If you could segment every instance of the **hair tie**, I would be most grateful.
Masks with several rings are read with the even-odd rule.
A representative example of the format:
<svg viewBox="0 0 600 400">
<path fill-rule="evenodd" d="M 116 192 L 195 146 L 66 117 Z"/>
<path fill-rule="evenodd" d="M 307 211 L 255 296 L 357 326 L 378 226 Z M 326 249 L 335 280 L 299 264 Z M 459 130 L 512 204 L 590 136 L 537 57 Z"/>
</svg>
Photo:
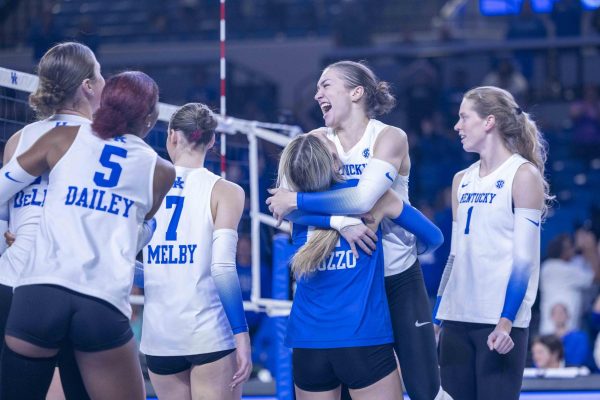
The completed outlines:
<svg viewBox="0 0 600 400">
<path fill-rule="evenodd" d="M 189 135 L 189 140 L 193 142 L 197 142 L 200 138 L 201 139 L 203 132 L 199 129 L 198 129 L 194 131 Z"/>
<path fill-rule="evenodd" d="M 517 106 L 518 107 L 515 107 L 516 114 L 519 115 L 523 113 L 521 112 L 523 112 L 521 108 Z"/>
</svg>

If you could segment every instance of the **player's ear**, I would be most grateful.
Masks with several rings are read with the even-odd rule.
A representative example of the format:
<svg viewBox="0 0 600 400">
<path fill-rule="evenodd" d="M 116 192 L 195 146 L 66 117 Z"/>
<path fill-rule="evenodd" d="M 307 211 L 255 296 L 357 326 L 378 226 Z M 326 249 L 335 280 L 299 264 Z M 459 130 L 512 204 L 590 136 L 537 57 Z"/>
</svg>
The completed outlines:
<svg viewBox="0 0 600 400">
<path fill-rule="evenodd" d="M 485 120 L 484 127 L 486 131 L 487 132 L 488 132 L 494 128 L 496 123 L 494 115 L 488 115 Z"/>
<path fill-rule="evenodd" d="M 207 149 L 211 149 L 215 144 L 216 139 L 216 135 L 217 134 L 213 133 L 212 137 L 208 144 L 206 146 Z"/>
<path fill-rule="evenodd" d="M 168 134 L 167 139 L 171 145 L 176 145 L 178 141 L 177 132 L 173 129 L 168 129 Z"/>
<path fill-rule="evenodd" d="M 359 101 L 363 96 L 365 91 L 363 86 L 357 86 L 351 90 L 351 97 L 354 102 Z"/>
</svg>

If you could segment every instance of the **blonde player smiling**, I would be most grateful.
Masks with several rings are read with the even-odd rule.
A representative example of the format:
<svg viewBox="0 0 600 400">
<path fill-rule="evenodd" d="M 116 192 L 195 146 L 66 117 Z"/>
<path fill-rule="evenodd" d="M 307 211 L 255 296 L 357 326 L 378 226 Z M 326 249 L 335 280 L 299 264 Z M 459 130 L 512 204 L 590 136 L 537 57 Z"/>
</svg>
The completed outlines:
<svg viewBox="0 0 600 400">
<path fill-rule="evenodd" d="M 330 191 L 310 193 L 299 193 L 278 189 L 271 191 L 275 194 L 266 201 L 277 218 L 281 219 L 295 209 L 299 211 L 328 214 L 338 214 L 320 225 L 310 224 L 325 228 L 336 227 L 355 251 L 353 240 L 359 236 L 357 244 L 368 253 L 375 247 L 373 232 L 361 230 L 360 221 L 350 222 L 338 215 L 355 215 L 367 213 L 388 189 L 395 191 L 405 202 L 409 202 L 408 184 L 411 164 L 407 136 L 401 129 L 380 122 L 375 117 L 389 112 L 396 104 L 388 83 L 379 80 L 365 64 L 350 61 L 340 61 L 327 66 L 318 80 L 315 98 L 322 110 L 325 126 L 311 132 L 334 142 L 341 165 L 341 173 L 345 179 L 361 179 L 356 187 Z M 386 218 L 381 223 L 385 270 L 385 285 L 394 334 L 394 347 L 402 368 L 403 379 L 409 396 L 414 400 L 440 400 L 446 398 L 440 384 L 434 332 L 431 322 L 431 313 L 422 273 L 417 257 L 416 241 L 413 235 Z"/>
</svg>

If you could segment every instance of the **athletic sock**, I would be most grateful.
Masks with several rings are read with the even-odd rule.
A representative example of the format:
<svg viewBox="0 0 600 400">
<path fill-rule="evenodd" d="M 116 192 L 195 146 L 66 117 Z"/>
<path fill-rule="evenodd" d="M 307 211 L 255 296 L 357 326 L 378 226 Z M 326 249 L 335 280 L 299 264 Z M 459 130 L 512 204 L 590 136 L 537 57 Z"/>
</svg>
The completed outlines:
<svg viewBox="0 0 600 400">
<path fill-rule="evenodd" d="M 1 390 L 1 398 L 4 400 L 20 400 L 24 399 L 33 400 L 45 400 L 53 375 L 57 357 L 55 356 L 47 358 L 32 358 L 21 355 L 13 351 L 5 344 L 2 354 L 1 366 L 2 374 L 0 382 Z"/>
</svg>

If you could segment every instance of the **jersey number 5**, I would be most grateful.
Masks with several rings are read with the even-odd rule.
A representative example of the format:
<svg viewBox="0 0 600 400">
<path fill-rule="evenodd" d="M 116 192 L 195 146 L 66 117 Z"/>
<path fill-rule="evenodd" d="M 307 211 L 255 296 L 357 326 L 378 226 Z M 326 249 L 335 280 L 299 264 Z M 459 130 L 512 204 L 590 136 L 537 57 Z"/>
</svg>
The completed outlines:
<svg viewBox="0 0 600 400">
<path fill-rule="evenodd" d="M 99 161 L 102 166 L 111 170 L 107 177 L 105 173 L 100 172 L 96 172 L 93 179 L 95 184 L 100 187 L 115 187 L 118 183 L 122 170 L 121 165 L 117 162 L 110 159 L 114 156 L 123 158 L 127 158 L 127 150 L 123 148 L 111 145 L 105 145 L 101 154 Z"/>
<path fill-rule="evenodd" d="M 177 240 L 177 229 L 178 225 L 181 215 L 184 202 L 184 196 L 166 196 L 165 200 L 167 209 L 173 208 L 175 205 L 175 209 L 172 216 L 167 229 L 165 239 L 168 241 L 173 241 Z"/>
</svg>

